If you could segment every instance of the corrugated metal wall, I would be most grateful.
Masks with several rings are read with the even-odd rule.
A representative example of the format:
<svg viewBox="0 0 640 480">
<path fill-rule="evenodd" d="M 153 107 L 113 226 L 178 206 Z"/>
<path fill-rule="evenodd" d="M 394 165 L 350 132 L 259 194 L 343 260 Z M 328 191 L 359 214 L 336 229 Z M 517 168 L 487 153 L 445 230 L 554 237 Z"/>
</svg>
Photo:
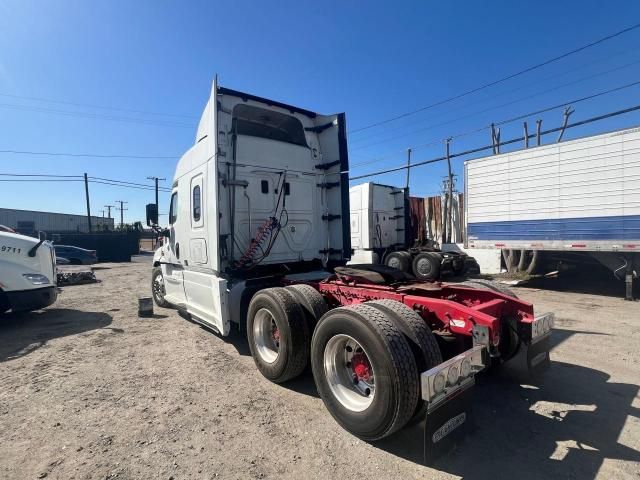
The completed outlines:
<svg viewBox="0 0 640 480">
<path fill-rule="evenodd" d="M 47 232 L 88 232 L 88 226 L 87 217 L 82 215 L 56 213 L 0 208 L 0 224 L 4 225 L 22 232 L 26 233 L 30 230 L 37 232 L 39 230 Z M 92 216 L 92 228 L 102 230 L 105 226 L 110 230 L 114 230 L 114 219 Z"/>
<path fill-rule="evenodd" d="M 424 199 L 424 203 L 427 237 L 433 239 L 441 244 L 444 243 L 442 238 L 443 234 L 444 210 L 444 196 L 433 196 Z M 461 193 L 454 193 L 453 196 L 451 243 L 462 243 L 464 240 L 464 210 L 464 195 Z"/>
</svg>

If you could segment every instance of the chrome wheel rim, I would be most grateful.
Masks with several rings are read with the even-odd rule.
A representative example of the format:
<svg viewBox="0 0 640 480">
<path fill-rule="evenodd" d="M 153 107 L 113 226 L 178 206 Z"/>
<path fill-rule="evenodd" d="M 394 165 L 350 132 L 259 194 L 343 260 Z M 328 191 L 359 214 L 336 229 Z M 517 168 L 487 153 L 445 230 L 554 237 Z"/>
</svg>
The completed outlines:
<svg viewBox="0 0 640 480">
<path fill-rule="evenodd" d="M 351 411 L 358 412 L 366 410 L 373 402 L 375 395 L 375 383 L 374 372 L 367 354 L 359 343 L 348 335 L 341 334 L 333 337 L 327 342 L 324 351 L 324 371 L 330 389 L 334 397 L 339 401 L 342 406 Z"/>
<path fill-rule="evenodd" d="M 254 343 L 259 357 L 266 363 L 271 364 L 275 362 L 279 354 L 280 338 L 280 333 L 272 313 L 267 308 L 262 308 L 256 313 L 253 324 Z"/>
<path fill-rule="evenodd" d="M 393 257 L 389 259 L 387 263 L 387 266 L 392 267 L 390 268 L 400 269 L 400 262 L 398 258 L 394 257 Z"/>
<path fill-rule="evenodd" d="M 153 284 L 153 293 L 156 298 L 161 300 L 163 299 L 165 295 L 165 291 L 164 282 L 162 274 L 158 274 L 154 279 Z"/>
<path fill-rule="evenodd" d="M 420 258 L 417 262 L 416 270 L 422 275 L 427 275 L 431 272 L 432 268 L 430 260 L 426 258 Z"/>
</svg>

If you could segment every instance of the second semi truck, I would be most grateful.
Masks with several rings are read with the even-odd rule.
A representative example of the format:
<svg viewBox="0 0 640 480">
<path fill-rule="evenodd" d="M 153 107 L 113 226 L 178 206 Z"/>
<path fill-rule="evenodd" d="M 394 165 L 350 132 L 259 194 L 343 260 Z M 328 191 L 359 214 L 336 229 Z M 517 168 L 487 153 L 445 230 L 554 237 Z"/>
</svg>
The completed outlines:
<svg viewBox="0 0 640 480">
<path fill-rule="evenodd" d="M 452 251 L 444 252 L 436 242 L 427 238 L 419 238 L 418 230 L 411 220 L 412 214 L 419 218 L 423 217 L 416 212 L 412 212 L 407 189 L 370 182 L 350 187 L 350 230 L 353 252 L 350 264 L 382 264 L 409 273 L 422 280 L 435 280 L 448 275 L 456 275 L 480 273 L 479 267 L 473 258 L 461 252 Z"/>
</svg>

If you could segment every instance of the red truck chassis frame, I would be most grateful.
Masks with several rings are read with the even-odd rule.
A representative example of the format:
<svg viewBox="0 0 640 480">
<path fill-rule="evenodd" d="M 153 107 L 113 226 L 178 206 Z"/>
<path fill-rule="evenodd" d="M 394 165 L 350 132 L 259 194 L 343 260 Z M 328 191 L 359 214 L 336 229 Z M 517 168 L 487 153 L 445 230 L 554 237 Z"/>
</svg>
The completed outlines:
<svg viewBox="0 0 640 480">
<path fill-rule="evenodd" d="M 495 348 L 500 342 L 502 317 L 516 320 L 524 337 L 534 319 L 533 304 L 490 290 L 473 288 L 451 284 L 414 281 L 395 284 L 386 284 L 364 283 L 358 278 L 342 275 L 332 277 L 314 285 L 333 306 L 356 304 L 372 300 L 387 299 L 398 301 L 416 311 L 436 334 L 444 334 L 448 333 L 472 337 L 478 332 L 485 331 L 487 335 L 486 340 L 476 342 Z"/>
</svg>

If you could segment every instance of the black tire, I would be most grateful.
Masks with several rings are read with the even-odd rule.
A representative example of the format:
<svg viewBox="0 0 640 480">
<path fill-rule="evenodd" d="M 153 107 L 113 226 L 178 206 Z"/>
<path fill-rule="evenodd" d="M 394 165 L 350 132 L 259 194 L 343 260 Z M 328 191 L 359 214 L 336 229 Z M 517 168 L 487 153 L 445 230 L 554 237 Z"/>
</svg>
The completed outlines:
<svg viewBox="0 0 640 480">
<path fill-rule="evenodd" d="M 385 258 L 384 262 L 386 266 L 397 269 L 406 273 L 410 273 L 411 263 L 411 256 L 408 252 L 404 251 L 395 251 L 388 254 Z"/>
<path fill-rule="evenodd" d="M 457 284 L 467 286 L 474 288 L 485 289 L 491 290 L 517 299 L 518 297 L 512 290 L 498 282 L 484 279 L 473 279 L 469 280 L 466 280 Z"/>
<path fill-rule="evenodd" d="M 6 295 L 0 288 L 0 315 L 1 315 L 10 309 L 10 305 Z"/>
<path fill-rule="evenodd" d="M 367 302 L 365 303 L 383 312 L 389 316 L 404 335 L 413 353 L 416 363 L 418 371 L 418 375 L 440 364 L 443 360 L 442 355 L 435 336 L 420 315 L 402 303 L 392 300 L 385 299 Z M 426 413 L 428 405 L 421 399 L 419 399 L 413 418 L 420 421 Z"/>
<path fill-rule="evenodd" d="M 466 261 L 465 256 L 459 256 L 459 258 L 454 258 L 454 260 L 452 260 L 452 270 L 454 275 L 457 276 L 461 276 L 465 273 L 466 269 Z"/>
<path fill-rule="evenodd" d="M 309 285 L 303 284 L 297 284 L 285 287 L 285 290 L 289 291 L 296 299 L 301 306 L 305 313 L 306 317 L 309 321 L 309 326 L 312 331 L 319 320 L 328 310 L 328 305 L 320 293 L 315 289 Z"/>
<path fill-rule="evenodd" d="M 307 366 L 309 358 L 310 334 L 308 323 L 301 305 L 291 293 L 285 289 L 280 287 L 262 289 L 254 295 L 249 305 L 247 317 L 247 337 L 252 356 L 258 369 L 266 378 L 275 383 L 281 383 L 291 379 L 301 374 Z M 260 347 L 256 342 L 256 333 L 253 328 L 260 319 L 256 317 L 265 310 L 270 316 L 278 332 L 277 349 L 277 355 L 273 361 L 269 362 L 260 351 Z"/>
<path fill-rule="evenodd" d="M 415 277 L 421 280 L 434 280 L 439 278 L 442 260 L 442 256 L 435 252 L 422 252 L 415 256 L 412 263 L 412 270 Z"/>
<path fill-rule="evenodd" d="M 405 426 L 414 413 L 419 397 L 420 384 L 416 362 L 405 337 L 387 314 L 369 305 L 360 304 L 331 310 L 319 321 L 313 336 L 311 350 L 311 361 L 316 387 L 328 411 L 341 426 L 354 435 L 366 441 L 374 441 L 384 438 Z M 329 383 L 325 366 L 325 350 L 329 342 L 346 335 L 356 341 L 362 348 L 371 365 L 375 381 L 375 390 L 370 404 L 360 411 L 348 408 L 336 397 Z M 343 368 L 349 369 L 348 363 Z"/>
<path fill-rule="evenodd" d="M 165 300 L 164 296 L 166 293 L 164 285 L 164 279 L 162 273 L 161 267 L 158 266 L 153 268 L 152 272 L 151 285 L 152 296 L 155 304 L 160 307 L 167 308 L 171 307 L 171 304 Z M 155 281 L 159 276 L 159 282 Z"/>
</svg>

